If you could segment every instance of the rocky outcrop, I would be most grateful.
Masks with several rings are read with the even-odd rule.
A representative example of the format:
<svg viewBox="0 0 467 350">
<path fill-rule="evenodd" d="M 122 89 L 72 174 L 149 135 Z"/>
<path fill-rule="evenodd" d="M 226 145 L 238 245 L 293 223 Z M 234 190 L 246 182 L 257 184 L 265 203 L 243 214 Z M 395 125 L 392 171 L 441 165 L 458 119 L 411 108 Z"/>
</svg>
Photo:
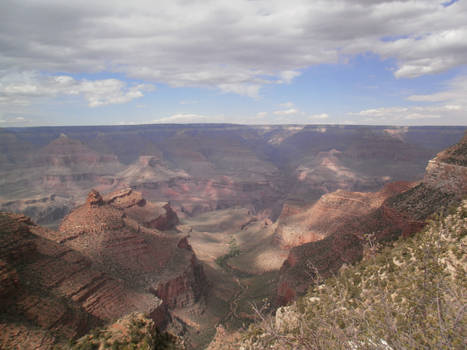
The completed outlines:
<svg viewBox="0 0 467 350">
<path fill-rule="evenodd" d="M 287 259 L 281 268 L 280 274 L 281 274 L 277 292 L 277 304 L 283 305 L 294 299 L 297 294 L 303 294 L 307 289 L 309 285 L 319 278 L 326 278 L 337 272 L 342 265 L 352 263 L 361 259 L 363 255 L 363 244 L 355 235 L 347 234 L 343 235 L 335 234 L 322 240 L 298 246 L 291 250 Z"/>
<path fill-rule="evenodd" d="M 172 208 L 169 203 L 156 203 L 145 200 L 140 192 L 135 191 L 130 188 L 125 188 L 115 192 L 113 192 L 105 197 L 105 202 L 113 206 L 121 209 L 130 217 L 141 223 L 146 227 L 164 231 L 174 229 L 179 223 L 179 219 L 177 213 Z"/>
<path fill-rule="evenodd" d="M 354 192 L 339 190 L 324 195 L 313 205 L 306 210 L 300 206 L 294 207 L 285 205 L 278 221 L 278 225 L 275 233 L 276 239 L 281 246 L 285 248 L 289 248 L 310 242 L 321 240 L 334 233 L 343 230 L 342 226 L 356 218 L 363 217 L 381 206 L 386 199 L 398 193 L 404 192 L 415 185 L 407 182 L 390 183 L 377 192 Z"/>
<path fill-rule="evenodd" d="M 320 207 L 334 203 L 342 208 L 338 225 L 325 224 L 325 227 L 334 228 L 330 235 L 324 239 L 304 244 L 296 247 L 291 250 L 281 269 L 277 293 L 277 302 L 284 305 L 294 299 L 296 295 L 303 293 L 314 280 L 317 271 L 321 276 L 326 277 L 335 272 L 345 263 L 354 263 L 362 258 L 363 247 L 370 233 L 374 242 L 393 240 L 401 236 L 408 236 L 422 229 L 425 225 L 425 220 L 432 214 L 457 203 L 466 193 L 467 167 L 460 165 L 467 156 L 465 144 L 467 139 L 465 136 L 460 143 L 439 154 L 428 164 L 423 181 L 415 186 L 394 184 L 380 191 L 377 196 L 368 194 L 356 194 L 346 193 L 348 196 L 342 196 L 343 191 L 338 191 L 332 196 L 323 196 Z M 361 200 L 357 208 L 353 208 L 348 197 L 359 198 L 379 198 L 372 204 Z M 343 200 L 329 201 L 329 197 L 335 199 L 339 197 Z M 445 159 L 450 159 L 449 164 Z M 311 213 L 317 208 L 312 208 Z"/>
<path fill-rule="evenodd" d="M 0 213 L 0 277 L 2 281 L 0 292 L 1 297 L 0 310 L 7 317 L 0 322 L 0 328 L 5 336 L 0 337 L 0 348 L 13 348 L 17 345 L 21 348 L 40 348 L 41 341 L 48 344 L 81 335 L 89 329 L 106 321 L 120 317 L 132 311 L 141 311 L 153 316 L 159 326 L 164 326 L 168 316 L 162 301 L 153 295 L 128 288 L 125 284 L 100 270 L 81 254 L 65 246 L 44 238 L 53 235 L 47 230 L 34 224 L 26 216 Z"/>
<path fill-rule="evenodd" d="M 433 159 L 429 161 L 423 181 L 424 184 L 431 188 L 437 189 L 443 192 L 454 194 L 459 197 L 465 196 L 467 193 L 467 131 L 462 140 L 457 144 L 441 152 Z"/>
<path fill-rule="evenodd" d="M 184 307 L 198 302 L 206 292 L 204 271 L 185 237 L 181 237 L 176 231 L 166 234 L 154 228 L 172 228 L 178 218 L 168 205 L 159 205 L 146 200 L 137 192 L 130 189 L 124 189 L 102 197 L 95 191 L 90 192 L 86 203 L 72 211 L 64 220 L 55 236 L 49 237 L 84 254 L 104 271 L 125 281 L 131 285 L 150 292 L 162 299 L 169 308 Z"/>
<path fill-rule="evenodd" d="M 71 349 L 73 350 L 86 349 L 108 349 L 112 348 L 149 349 L 166 349 L 181 350 L 185 349 L 182 339 L 167 332 L 161 332 L 153 321 L 143 314 L 135 312 L 125 316 L 110 324 L 104 328 L 94 330 L 89 334 L 77 340 Z"/>
<path fill-rule="evenodd" d="M 442 162 L 435 159 L 429 162 L 423 182 L 429 187 L 442 190 L 444 192 L 455 193 L 459 195 L 466 194 L 467 192 L 467 167 L 459 165 Z"/>
<path fill-rule="evenodd" d="M 151 287 L 151 291 L 160 298 L 166 302 L 169 307 L 173 309 L 186 307 L 192 305 L 201 299 L 207 291 L 207 287 L 208 285 L 202 264 L 199 261 L 194 253 L 192 248 L 188 241 L 188 236 L 181 238 L 177 245 L 177 248 L 188 252 L 189 261 L 186 265 L 185 270 L 180 273 L 176 277 L 170 276 L 163 278 Z"/>
</svg>

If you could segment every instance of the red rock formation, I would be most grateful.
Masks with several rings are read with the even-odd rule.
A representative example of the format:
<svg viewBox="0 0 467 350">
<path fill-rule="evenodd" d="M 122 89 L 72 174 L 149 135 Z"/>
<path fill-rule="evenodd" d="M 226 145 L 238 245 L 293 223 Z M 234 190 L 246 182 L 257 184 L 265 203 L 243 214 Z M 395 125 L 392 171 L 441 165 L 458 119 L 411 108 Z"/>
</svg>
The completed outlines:
<svg viewBox="0 0 467 350">
<path fill-rule="evenodd" d="M 281 268 L 277 294 L 277 303 L 281 305 L 287 304 L 290 301 L 298 294 L 303 294 L 316 277 L 318 272 L 320 277 L 324 278 L 328 277 L 337 271 L 344 263 L 347 264 L 360 260 L 363 256 L 363 244 L 355 235 L 349 234 L 334 234 L 322 240 L 301 245 L 291 249 L 288 257 Z"/>
<path fill-rule="evenodd" d="M 392 184 L 375 194 L 367 194 L 338 191 L 334 194 L 323 196 L 318 205 L 311 208 L 310 220 L 321 220 L 330 233 L 325 239 L 307 243 L 293 248 L 282 267 L 277 293 L 277 303 L 282 304 L 288 303 L 298 294 L 304 293 L 312 281 L 315 269 L 321 276 L 326 277 L 335 272 L 345 263 L 354 263 L 362 258 L 363 243 L 367 234 L 373 234 L 378 242 L 395 239 L 401 236 L 408 236 L 424 227 L 426 218 L 443 207 L 447 207 L 466 194 L 467 167 L 463 165 L 467 157 L 466 136 L 460 143 L 439 154 L 435 159 L 429 162 L 423 182 L 411 188 L 406 184 Z M 329 214 L 323 211 L 324 219 L 313 217 L 314 211 L 326 207 L 335 210 Z M 333 223 L 326 222 L 329 216 L 333 219 Z M 352 206 L 357 198 L 358 206 Z M 341 210 L 336 214 L 336 207 Z"/>
<path fill-rule="evenodd" d="M 184 236 L 177 244 L 177 248 L 188 252 L 189 261 L 187 261 L 185 270 L 180 274 L 174 278 L 172 276 L 168 276 L 155 283 L 151 289 L 158 297 L 165 301 L 170 308 L 180 308 L 192 305 L 203 296 L 203 295 L 207 290 L 207 282 L 202 265 L 201 264 L 194 253 L 192 248 L 188 241 L 188 236 Z"/>
<path fill-rule="evenodd" d="M 163 206 L 144 200 L 141 194 L 130 189 L 125 189 L 105 196 L 103 200 L 94 191 L 89 194 L 87 203 L 75 209 L 64 219 L 57 234 L 51 238 L 81 252 L 89 258 L 103 270 L 137 287 L 151 291 L 158 296 L 170 307 L 182 307 L 197 302 L 205 294 L 205 278 L 203 268 L 197 259 L 186 238 L 182 238 L 175 232 L 167 235 L 149 227 L 172 228 L 178 218 L 168 205 Z"/>
<path fill-rule="evenodd" d="M 96 207 L 100 206 L 104 204 L 104 202 L 101 195 L 94 189 L 88 194 L 88 195 L 86 203 L 91 207 Z"/>
<path fill-rule="evenodd" d="M 407 182 L 399 182 L 386 185 L 379 192 L 353 192 L 340 190 L 324 195 L 313 205 L 307 209 L 296 207 L 285 206 L 278 220 L 279 223 L 275 233 L 277 241 L 285 248 L 289 248 L 310 242 L 321 240 L 335 232 L 342 231 L 342 226 L 347 225 L 349 221 L 367 215 L 374 210 L 380 207 L 386 199 L 393 195 L 407 190 L 415 185 Z"/>
<path fill-rule="evenodd" d="M 44 238 L 51 235 L 49 231 L 33 224 L 28 217 L 17 215 L 0 213 L 0 277 L 1 281 L 0 294 L 2 298 L 0 304 L 0 311 L 8 316 L 8 322 L 0 322 L 1 333 L 0 340 L 0 348 L 41 348 L 41 340 L 46 344 L 55 342 L 59 337 L 70 338 L 80 335 L 104 321 L 120 317 L 132 311 L 145 312 L 153 316 L 159 326 L 163 326 L 169 317 L 161 300 L 151 294 L 129 289 L 122 282 L 95 268 L 92 263 L 81 254 L 67 247 Z M 11 339 L 15 333 L 20 339 Z"/>
<path fill-rule="evenodd" d="M 140 192 L 135 191 L 130 188 L 126 188 L 109 194 L 105 198 L 105 202 L 115 207 L 122 209 L 128 216 L 137 221 L 146 227 L 164 231 L 174 229 L 179 222 L 177 214 L 172 208 L 169 203 L 154 203 L 145 200 Z"/>
</svg>

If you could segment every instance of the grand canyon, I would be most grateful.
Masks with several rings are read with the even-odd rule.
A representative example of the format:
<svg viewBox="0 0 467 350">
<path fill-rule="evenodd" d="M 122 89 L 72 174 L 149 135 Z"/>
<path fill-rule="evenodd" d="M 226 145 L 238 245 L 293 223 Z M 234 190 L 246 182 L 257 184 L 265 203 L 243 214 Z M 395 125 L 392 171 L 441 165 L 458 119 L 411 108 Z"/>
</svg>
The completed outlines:
<svg viewBox="0 0 467 350">
<path fill-rule="evenodd" d="M 368 237 L 375 245 L 409 237 L 423 229 L 431 215 L 456 204 L 467 194 L 466 127 L 398 127 L 311 125 L 271 125 L 255 126 L 220 124 L 167 125 L 132 126 L 0 128 L 0 266 L 1 290 L 0 349 L 38 349 L 65 348 L 98 327 L 110 337 L 113 329 L 138 322 L 148 331 L 153 328 L 171 335 L 186 349 L 223 348 L 222 340 L 259 321 L 252 305 L 267 305 L 268 313 L 293 302 L 307 291 L 317 274 L 325 278 L 366 258 Z"/>
</svg>

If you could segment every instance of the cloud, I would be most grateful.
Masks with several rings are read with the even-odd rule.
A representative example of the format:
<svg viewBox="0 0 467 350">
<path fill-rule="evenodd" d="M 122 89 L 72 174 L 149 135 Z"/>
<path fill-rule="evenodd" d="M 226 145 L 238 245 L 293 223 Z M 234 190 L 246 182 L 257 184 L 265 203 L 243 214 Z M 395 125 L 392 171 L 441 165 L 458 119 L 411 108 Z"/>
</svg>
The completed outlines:
<svg viewBox="0 0 467 350">
<path fill-rule="evenodd" d="M 295 108 L 290 108 L 290 109 L 274 111 L 273 113 L 276 115 L 294 115 L 302 113 L 297 109 Z"/>
<path fill-rule="evenodd" d="M 461 125 L 463 120 L 463 113 L 459 113 L 459 110 L 450 105 L 440 105 L 438 106 L 434 106 L 388 107 L 383 107 L 363 110 L 356 113 L 349 113 L 350 116 L 357 116 L 362 118 L 356 121 L 356 123 L 382 124 L 389 125 L 400 125 L 417 124 L 419 125 L 432 124 L 434 119 L 438 119 L 439 120 L 438 124 L 444 124 Z"/>
<path fill-rule="evenodd" d="M 121 104 L 143 96 L 143 91 L 150 91 L 154 89 L 153 85 L 145 84 L 141 84 L 129 86 L 124 82 L 116 79 L 90 80 L 83 79 L 77 80 L 67 75 L 51 76 L 41 75 L 35 72 L 9 73 L 0 78 L 0 104 L 11 106 L 12 105 L 29 105 L 34 101 L 41 98 L 52 98 L 62 96 L 66 96 L 81 95 L 87 102 L 88 106 L 95 107 L 112 104 Z"/>
<path fill-rule="evenodd" d="M 217 86 L 222 90 L 220 91 L 222 91 L 226 93 L 233 93 L 250 97 L 254 98 L 258 98 L 259 96 L 259 90 L 261 86 L 256 84 L 221 84 Z"/>
<path fill-rule="evenodd" d="M 373 123 L 398 124 L 407 124 L 411 123 L 420 124 L 432 124 L 435 120 L 437 124 L 465 125 L 467 109 L 467 101 L 465 97 L 467 94 L 467 75 L 460 75 L 447 82 L 444 87 L 440 91 L 429 94 L 419 95 L 411 95 L 407 97 L 407 101 L 419 103 L 417 105 L 401 106 L 384 107 L 368 109 L 355 113 L 349 113 L 349 115 L 361 117 L 360 121 Z"/>
<path fill-rule="evenodd" d="M 290 84 L 294 78 L 300 76 L 301 74 L 301 72 L 289 70 L 287 70 L 279 73 L 280 80 L 276 81 L 279 83 L 283 83 Z"/>
<path fill-rule="evenodd" d="M 179 114 L 174 114 L 170 116 L 157 119 L 153 120 L 154 123 L 197 123 L 220 122 L 226 122 L 224 116 L 208 116 L 190 113 L 177 113 Z"/>
<path fill-rule="evenodd" d="M 310 116 L 310 119 L 325 119 L 329 118 L 329 115 L 325 113 L 320 113 L 322 114 L 315 114 Z"/>
<path fill-rule="evenodd" d="M 31 120 L 25 118 L 20 116 L 20 117 L 9 116 L 4 119 L 0 119 L 0 123 L 5 123 L 16 124 L 20 125 L 27 124 L 31 122 Z"/>
<path fill-rule="evenodd" d="M 454 109 L 459 109 L 461 105 L 467 109 L 467 102 L 466 98 L 467 94 L 467 75 L 462 75 L 455 78 L 448 82 L 443 90 L 435 93 L 423 95 L 412 95 L 408 97 L 408 100 L 418 102 L 441 102 L 448 103 Z"/>
<path fill-rule="evenodd" d="M 286 2 L 278 0 L 250 0 L 162 1 L 157 2 L 116 0 L 112 1 L 2 0 L 0 7 L 0 70 L 25 72 L 34 71 L 72 75 L 79 73 L 92 74 L 102 72 L 117 73 L 132 79 L 167 84 L 171 86 L 188 86 L 216 88 L 223 92 L 258 97 L 261 87 L 267 84 L 287 84 L 300 75 L 301 70 L 316 64 L 341 62 L 355 54 L 370 52 L 395 60 L 394 75 L 399 78 L 410 78 L 444 71 L 467 63 L 467 1 L 458 1 L 446 7 L 438 0 L 369 1 L 365 0 L 290 0 Z M 140 96 L 141 88 L 131 88 L 119 93 L 123 88 L 113 80 L 82 84 L 82 92 L 89 104 L 95 106 L 126 101 Z M 109 89 L 114 96 L 108 98 L 90 91 Z M 23 85 L 22 93 L 33 93 L 30 86 Z M 23 103 L 19 96 L 15 103 Z"/>
</svg>

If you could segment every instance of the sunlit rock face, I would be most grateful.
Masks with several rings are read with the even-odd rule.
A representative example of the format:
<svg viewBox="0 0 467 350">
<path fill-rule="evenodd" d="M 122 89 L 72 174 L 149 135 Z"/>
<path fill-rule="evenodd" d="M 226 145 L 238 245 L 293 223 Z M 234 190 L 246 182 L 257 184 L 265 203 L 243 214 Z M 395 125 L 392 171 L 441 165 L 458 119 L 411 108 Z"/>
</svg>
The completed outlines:
<svg viewBox="0 0 467 350">
<path fill-rule="evenodd" d="M 385 186 L 381 191 L 373 193 L 357 193 L 338 191 L 324 196 L 303 215 L 297 210 L 288 217 L 284 214 L 283 224 L 278 224 L 277 236 L 280 243 L 292 245 L 305 238 L 310 239 L 307 243 L 295 246 L 282 266 L 277 292 L 277 304 L 286 304 L 300 294 L 304 293 L 317 274 L 325 277 L 337 271 L 343 264 L 354 263 L 362 258 L 363 247 L 369 234 L 376 242 L 396 239 L 401 236 L 408 236 L 422 229 L 428 217 L 442 208 L 446 208 L 458 202 L 466 194 L 467 154 L 466 142 L 467 133 L 459 143 L 438 154 L 434 159 L 429 161 L 422 181 L 418 183 L 395 183 Z M 323 226 L 329 234 L 325 235 L 318 230 Z M 291 231 L 301 233 L 292 236 Z M 326 238 L 319 238 L 319 232 Z M 292 231 L 296 227 L 301 227 L 296 231 Z M 294 223 L 286 226 L 289 221 Z"/>
<path fill-rule="evenodd" d="M 441 152 L 433 159 L 429 161 L 423 181 L 429 187 L 438 189 L 442 191 L 455 194 L 458 196 L 462 196 L 467 194 L 467 132 L 461 141 L 457 144 Z"/>
<path fill-rule="evenodd" d="M 95 190 L 90 192 L 85 204 L 74 209 L 63 221 L 56 235 L 51 238 L 85 255 L 105 271 L 120 278 L 133 286 L 147 290 L 159 297 L 171 308 L 189 306 L 197 302 L 204 296 L 206 284 L 203 270 L 188 242 L 175 229 L 178 219 L 177 214 L 165 203 L 153 203 L 144 199 L 141 194 L 131 189 L 124 189 L 109 194 L 103 197 Z M 160 230 L 173 230 L 164 232 Z"/>
<path fill-rule="evenodd" d="M 314 204 L 310 208 L 284 206 L 283 211 L 278 220 L 278 225 L 276 231 L 276 237 L 279 244 L 284 247 L 288 248 L 300 245 L 306 243 L 320 240 L 336 232 L 341 231 L 348 222 L 356 218 L 367 215 L 374 210 L 380 207 L 386 199 L 396 194 L 407 190 L 415 185 L 405 182 L 387 184 L 381 191 L 375 192 L 353 192 L 341 190 L 325 194 Z"/>
</svg>

